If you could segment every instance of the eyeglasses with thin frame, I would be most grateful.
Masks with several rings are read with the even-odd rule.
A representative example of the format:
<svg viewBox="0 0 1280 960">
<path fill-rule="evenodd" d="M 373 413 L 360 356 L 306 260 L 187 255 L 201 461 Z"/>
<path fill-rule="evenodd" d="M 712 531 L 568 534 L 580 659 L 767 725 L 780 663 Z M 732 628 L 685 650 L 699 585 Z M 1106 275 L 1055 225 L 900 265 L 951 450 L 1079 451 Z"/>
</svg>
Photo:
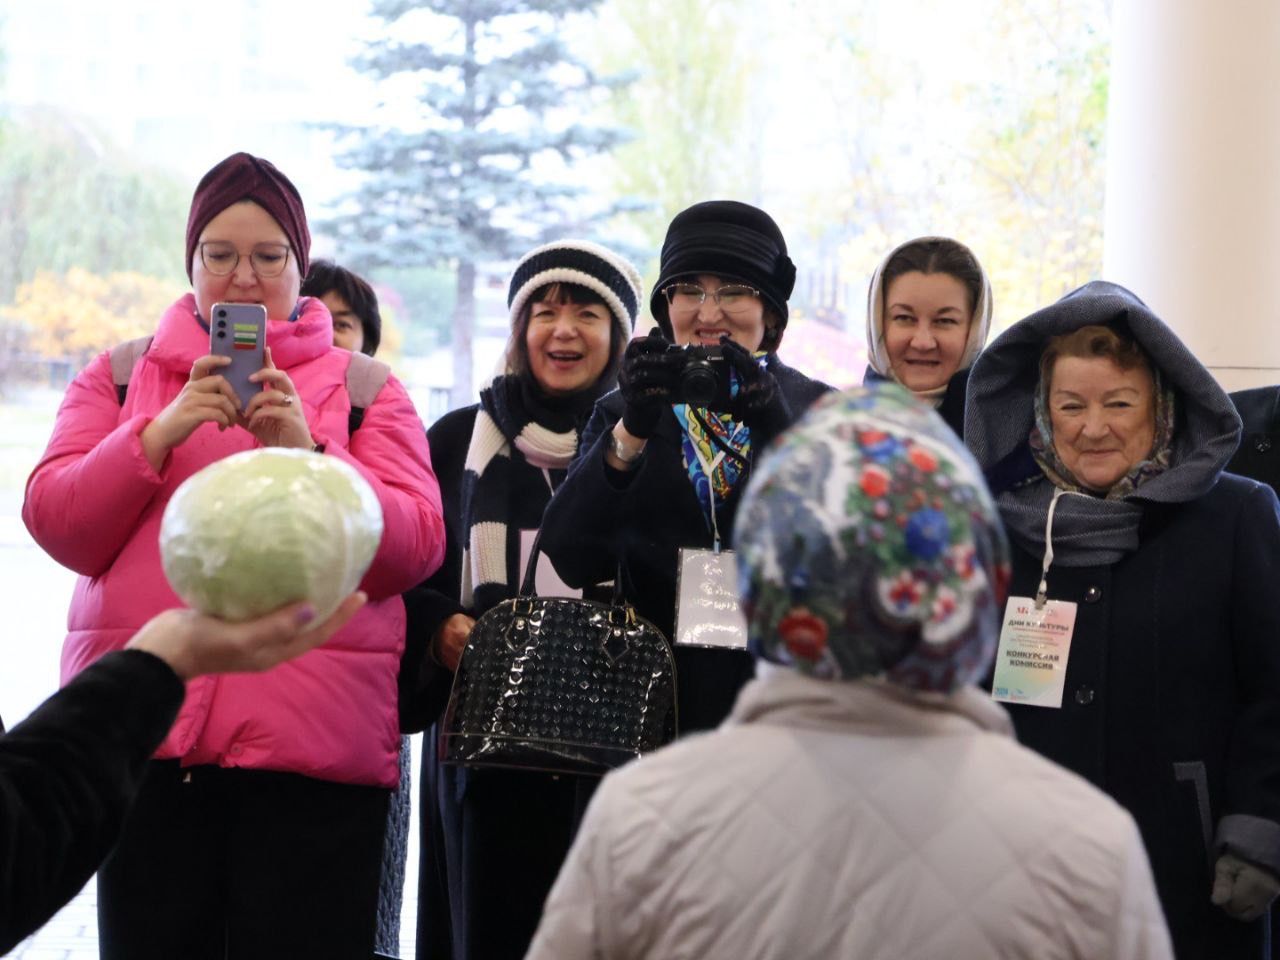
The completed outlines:
<svg viewBox="0 0 1280 960">
<path fill-rule="evenodd" d="M 700 308 L 709 295 L 725 313 L 731 313 L 747 309 L 760 294 L 758 289 L 742 284 L 726 284 L 711 292 L 696 283 L 684 282 L 671 284 L 663 290 L 671 309 L 678 312 L 694 312 Z"/>
<path fill-rule="evenodd" d="M 279 276 L 287 266 L 290 248 L 287 244 L 271 243 L 256 244 L 249 256 L 251 268 L 258 277 L 267 279 Z M 199 245 L 201 262 L 209 273 L 216 276 L 229 276 L 237 267 L 241 256 L 234 244 L 222 241 L 206 241 Z"/>
</svg>

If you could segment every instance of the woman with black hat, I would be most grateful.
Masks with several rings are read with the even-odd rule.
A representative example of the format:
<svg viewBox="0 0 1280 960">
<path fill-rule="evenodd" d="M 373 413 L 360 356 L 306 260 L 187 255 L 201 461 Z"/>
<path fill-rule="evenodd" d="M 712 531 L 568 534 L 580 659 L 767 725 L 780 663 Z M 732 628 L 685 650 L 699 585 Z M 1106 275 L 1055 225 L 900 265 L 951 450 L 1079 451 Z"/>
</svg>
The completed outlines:
<svg viewBox="0 0 1280 960">
<path fill-rule="evenodd" d="M 696 567 L 698 554 L 720 555 L 730 542 L 741 487 L 760 451 L 829 387 L 785 366 L 775 354 L 786 326 L 795 270 L 778 225 L 762 210 L 735 201 L 709 201 L 688 208 L 673 219 L 662 248 L 660 274 L 649 304 L 660 328 L 630 344 L 623 358 L 619 390 L 598 402 L 567 479 L 549 505 L 543 523 L 543 548 L 566 583 L 581 587 L 613 579 L 620 559 L 624 565 L 626 595 L 639 612 L 671 637 L 676 619 L 677 569 L 683 558 Z M 710 728 L 726 716 L 738 691 L 752 674 L 752 662 L 743 649 L 676 645 L 680 730 Z M 717 584 L 684 581 L 690 591 L 721 589 Z M 712 348 L 709 353 L 683 347 Z"/>
<path fill-rule="evenodd" d="M 511 330 L 503 372 L 481 390 L 479 403 L 450 413 L 433 424 L 427 434 L 443 494 L 447 530 L 446 559 L 438 572 L 409 595 L 409 651 L 404 670 L 417 679 L 401 709 L 409 729 L 421 729 L 434 723 L 449 694 L 453 673 L 477 617 L 518 592 L 522 560 L 554 489 L 562 482 L 596 400 L 614 386 L 621 357 L 631 335 L 641 296 L 639 273 L 627 260 L 606 247 L 586 241 L 566 240 L 539 246 L 520 259 L 509 282 L 508 302 Z M 579 778 L 521 771 L 468 769 L 438 764 L 435 736 L 427 735 L 423 751 L 418 956 L 499 960 L 523 957 L 589 792 L 580 788 Z"/>
<path fill-rule="evenodd" d="M 302 199 L 288 177 L 262 158 L 238 152 L 212 168 L 195 188 L 187 226 L 185 263 L 193 289 L 167 309 L 136 363 L 116 371 L 114 350 L 95 359 L 69 386 L 48 447 L 28 482 L 23 517 L 35 540 L 60 562 L 79 573 L 62 659 L 64 682 L 115 649 L 155 614 L 181 605 L 162 572 L 158 536 L 164 509 L 180 483 L 210 463 L 261 446 L 290 448 L 342 459 L 361 473 L 375 490 L 384 519 L 383 540 L 361 585 L 370 602 L 330 643 L 277 670 L 190 680 L 179 717 L 148 768 L 134 809 L 98 880 L 99 939 L 102 958 L 366 957 L 371 953 L 389 792 L 398 782 L 397 680 L 405 619 L 401 594 L 440 566 L 444 538 L 439 494 L 420 420 L 403 386 L 389 374 L 353 433 L 347 384 L 353 354 L 334 346 L 330 313 L 319 300 L 298 296 L 308 265 L 310 238 Z M 265 367 L 252 375 L 253 393 L 241 396 L 221 372 L 227 358 L 211 355 L 209 319 L 215 302 L 257 303 L 266 308 Z"/>
</svg>

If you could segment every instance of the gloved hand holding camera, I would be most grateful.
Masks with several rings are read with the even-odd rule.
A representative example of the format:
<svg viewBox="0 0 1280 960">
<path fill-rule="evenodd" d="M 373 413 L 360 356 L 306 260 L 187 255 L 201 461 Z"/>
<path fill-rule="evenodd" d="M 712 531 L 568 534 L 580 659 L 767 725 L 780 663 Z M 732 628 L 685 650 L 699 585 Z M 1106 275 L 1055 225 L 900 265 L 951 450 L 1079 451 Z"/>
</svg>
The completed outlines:
<svg viewBox="0 0 1280 960">
<path fill-rule="evenodd" d="M 619 389 L 625 404 L 622 422 L 627 432 L 638 439 L 649 439 L 664 407 L 681 401 L 677 395 L 684 358 L 681 351 L 663 336 L 659 328 L 654 327 L 646 337 L 632 340 L 625 349 L 619 374 Z"/>
<path fill-rule="evenodd" d="M 680 346 L 670 343 L 656 326 L 647 337 L 631 341 L 624 352 L 619 378 L 619 388 L 624 400 L 623 426 L 632 435 L 643 440 L 650 437 L 664 406 L 683 403 L 727 413 L 762 434 L 763 443 L 791 425 L 792 415 L 775 378 L 748 351 L 725 334 L 718 347 Z M 736 374 L 738 389 L 735 395 L 730 394 L 730 368 Z"/>
<path fill-rule="evenodd" d="M 734 368 L 738 378 L 739 388 L 731 403 L 729 411 L 734 418 L 761 432 L 766 441 L 786 429 L 792 421 L 791 412 L 774 375 L 762 366 L 750 352 L 726 335 L 720 342 L 723 354 Z"/>
</svg>

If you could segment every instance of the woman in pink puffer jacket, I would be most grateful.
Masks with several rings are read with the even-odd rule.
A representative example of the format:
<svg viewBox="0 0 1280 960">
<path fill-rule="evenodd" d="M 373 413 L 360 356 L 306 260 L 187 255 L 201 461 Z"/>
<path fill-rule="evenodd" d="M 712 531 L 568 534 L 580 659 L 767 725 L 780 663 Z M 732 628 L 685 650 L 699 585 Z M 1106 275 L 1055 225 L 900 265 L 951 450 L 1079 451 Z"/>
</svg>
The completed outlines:
<svg viewBox="0 0 1280 960">
<path fill-rule="evenodd" d="M 172 731 L 157 754 L 119 845 L 98 876 L 101 957 L 369 956 L 371 948 L 388 793 L 398 782 L 397 674 L 404 633 L 403 592 L 439 567 L 444 543 L 440 499 L 421 422 L 403 387 L 390 376 L 350 436 L 347 370 L 353 354 L 333 346 L 331 317 L 319 300 L 297 297 L 311 244 L 302 202 L 291 181 L 266 161 L 241 152 L 213 167 L 195 190 L 187 232 L 187 267 L 194 289 L 166 311 L 151 343 L 133 368 L 121 403 L 107 353 L 94 360 L 68 388 L 47 451 L 28 482 L 23 517 L 33 536 L 55 559 L 81 574 L 73 596 L 62 660 L 63 682 L 127 641 L 140 625 L 164 609 L 181 605 L 162 573 L 157 536 L 163 511 L 175 488 L 202 467 L 237 452 L 267 445 L 314 450 L 346 460 L 370 482 L 382 506 L 385 535 L 361 586 L 371 602 L 325 646 L 265 674 L 194 679 Z M 263 303 L 268 312 L 267 367 L 257 375 L 262 392 L 239 399 L 209 355 L 209 306 L 220 301 Z"/>
</svg>

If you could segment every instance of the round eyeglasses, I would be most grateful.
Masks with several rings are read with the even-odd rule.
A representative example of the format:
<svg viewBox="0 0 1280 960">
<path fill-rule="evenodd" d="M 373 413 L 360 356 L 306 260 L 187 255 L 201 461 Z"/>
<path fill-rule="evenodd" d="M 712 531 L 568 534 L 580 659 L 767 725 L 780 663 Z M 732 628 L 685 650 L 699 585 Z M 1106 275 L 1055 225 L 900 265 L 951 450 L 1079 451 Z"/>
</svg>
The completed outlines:
<svg viewBox="0 0 1280 960">
<path fill-rule="evenodd" d="M 249 255 L 250 264 L 254 274 L 261 278 L 275 278 L 285 270 L 291 248 L 287 244 L 263 243 L 255 246 Z M 220 241 L 210 241 L 199 244 L 200 259 L 205 269 L 211 274 L 217 276 L 228 276 L 237 268 L 241 255 L 233 243 Z"/>
</svg>

